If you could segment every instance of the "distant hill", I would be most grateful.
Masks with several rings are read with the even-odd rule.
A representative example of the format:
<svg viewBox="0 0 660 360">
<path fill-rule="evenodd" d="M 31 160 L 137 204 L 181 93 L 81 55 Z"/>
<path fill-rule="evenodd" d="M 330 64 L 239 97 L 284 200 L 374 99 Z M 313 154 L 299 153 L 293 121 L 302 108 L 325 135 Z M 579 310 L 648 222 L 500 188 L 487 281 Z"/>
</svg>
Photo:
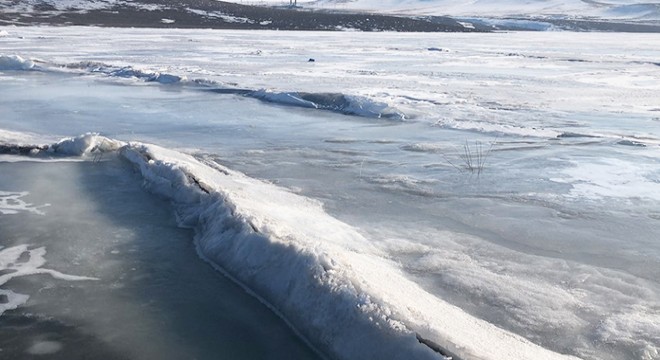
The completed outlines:
<svg viewBox="0 0 660 360">
<path fill-rule="evenodd" d="M 442 0 L 298 0 L 295 7 L 289 6 L 290 0 L 233 0 L 227 1 L 199 0 L 0 0 L 0 25 L 37 25 L 41 24 L 98 26 L 239 29 L 338 31 L 462 32 L 474 32 L 498 30 L 535 30 L 660 32 L 660 0 L 642 3 L 631 0 Z"/>
<path fill-rule="evenodd" d="M 243 5 L 238 3 L 209 0 L 135 0 L 0 0 L 0 24 L 25 25 L 49 24 L 54 25 L 81 25 L 129 27 L 215 28 L 220 29 L 266 29 L 289 30 L 315 30 L 332 31 L 336 30 L 430 32 L 466 32 L 479 31 L 479 28 L 467 27 L 450 18 L 419 19 L 408 17 L 359 13 L 339 13 L 320 11 L 310 12 L 297 9 Z"/>
<path fill-rule="evenodd" d="M 550 17 L 558 19 L 586 19 L 640 21 L 660 21 L 660 0 L 530 0 L 296 0 L 299 6 L 306 8 L 376 12 L 389 14 L 426 15 L 439 15 L 469 17 L 504 17 L 527 18 Z M 276 6 L 289 4 L 289 0 L 228 0 L 234 2 Z"/>
</svg>

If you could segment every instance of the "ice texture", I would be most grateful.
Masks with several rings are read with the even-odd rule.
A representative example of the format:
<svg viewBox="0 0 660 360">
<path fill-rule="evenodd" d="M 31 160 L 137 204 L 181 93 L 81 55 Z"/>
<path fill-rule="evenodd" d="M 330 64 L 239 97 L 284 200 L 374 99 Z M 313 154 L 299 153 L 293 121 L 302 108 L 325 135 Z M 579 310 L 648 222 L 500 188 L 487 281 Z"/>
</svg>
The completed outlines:
<svg viewBox="0 0 660 360">
<path fill-rule="evenodd" d="M 26 245 L 20 245 L 7 248 L 0 248 L 0 287 L 6 284 L 9 280 L 19 277 L 40 274 L 47 274 L 59 280 L 72 281 L 95 280 L 97 278 L 64 274 L 55 270 L 43 268 L 42 267 L 46 262 L 45 258 L 46 250 L 42 247 L 31 249 Z M 0 293 L 0 297 L 6 297 L 6 301 L 0 301 L 0 316 L 6 311 L 15 309 L 28 301 L 29 295 L 17 294 L 10 290 L 0 288 Z"/>
<path fill-rule="evenodd" d="M 1 127 L 66 137 L 92 130 L 123 141 L 147 141 L 186 153 L 199 153 L 191 162 L 165 159 L 160 149 L 142 151 L 139 142 L 129 146 L 152 173 L 147 187 L 172 199 L 183 224 L 197 228 L 201 255 L 261 296 L 303 333 L 318 344 L 332 344 L 333 335 L 301 323 L 319 320 L 320 313 L 301 320 L 294 311 L 279 304 L 273 287 L 285 286 L 258 271 L 271 258 L 243 239 L 255 239 L 266 247 L 276 238 L 292 266 L 298 266 L 286 251 L 298 251 L 312 268 L 323 267 L 347 275 L 351 291 L 318 292 L 308 298 L 331 296 L 346 306 L 355 294 L 369 294 L 368 309 L 404 326 L 394 335 L 404 347 L 414 343 L 412 336 L 451 351 L 454 337 L 444 334 L 467 324 L 426 307 L 424 296 L 432 296 L 428 304 L 446 301 L 472 315 L 554 351 L 589 359 L 656 359 L 660 341 L 658 315 L 660 266 L 658 177 L 660 144 L 657 100 L 660 39 L 655 34 L 573 33 L 570 38 L 557 33 L 457 34 L 434 35 L 416 34 L 316 34 L 312 44 L 305 33 L 135 29 L 13 28 L 3 51 L 39 60 L 40 71 L 3 73 Z M 333 95 L 360 96 L 410 115 L 405 121 L 339 115 L 310 106 L 282 107 L 244 97 L 257 88 L 281 95 L 331 94 L 320 103 L 332 103 Z M 269 205 L 274 185 L 264 186 L 263 196 L 250 179 L 241 188 L 219 175 L 197 175 L 198 162 L 221 173 L 231 168 L 305 196 L 305 220 L 296 220 L 284 206 Z M 222 252 L 212 227 L 230 238 L 234 232 L 247 269 L 223 265 L 207 247 Z M 474 150 L 478 143 L 490 154 L 481 176 L 465 169 L 466 144 Z M 149 80 L 149 76 L 114 76 L 112 71 L 128 67 L 148 73 L 176 74 L 184 80 L 169 85 Z M 381 273 L 398 280 L 397 273 L 413 284 L 415 299 L 381 284 Z M 351 225 L 336 234 L 360 233 L 352 243 L 328 250 L 325 244 L 340 224 Z M 88 153 L 75 160 L 91 159 L 94 139 L 82 137 L 70 153 Z M 469 355 L 474 342 L 485 349 L 496 347 L 471 334 L 459 338 Z M 301 232 L 318 238 L 327 258 L 308 248 Z M 17 132 L 6 136 L 9 148 L 28 138 Z M 62 158 L 54 151 L 39 150 L 31 159 Z M 362 267 L 353 263 L 374 263 L 377 275 Z M 329 230 L 306 231 L 308 223 Z M 298 206 L 287 193 L 281 202 Z M 222 201 L 208 200 L 226 192 L 231 192 Z M 381 334 L 364 332 L 364 337 L 374 340 Z M 93 38 L 97 46 L 79 46 Z M 261 204 L 278 210 L 259 209 Z"/>
</svg>

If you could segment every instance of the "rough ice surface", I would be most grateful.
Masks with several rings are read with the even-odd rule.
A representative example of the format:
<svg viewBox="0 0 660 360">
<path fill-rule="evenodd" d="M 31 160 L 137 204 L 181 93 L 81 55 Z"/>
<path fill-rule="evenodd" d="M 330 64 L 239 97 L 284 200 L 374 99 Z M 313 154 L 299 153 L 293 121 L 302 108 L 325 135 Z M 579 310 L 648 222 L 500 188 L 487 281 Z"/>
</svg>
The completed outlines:
<svg viewBox="0 0 660 360">
<path fill-rule="evenodd" d="M 31 69 L 36 65 L 31 60 L 23 58 L 17 55 L 0 55 L 0 71 L 5 70 L 27 70 Z M 8 34 L 5 32 L 4 37 Z"/>
<path fill-rule="evenodd" d="M 100 137 L 79 133 L 98 132 L 118 146 L 144 172 L 148 189 L 171 198 L 182 224 L 196 228 L 200 254 L 264 299 L 320 348 L 341 357 L 367 350 L 354 348 L 358 332 L 401 349 L 416 349 L 422 359 L 430 354 L 417 337 L 461 355 L 489 358 L 497 353 L 519 358 L 574 356 L 585 359 L 656 359 L 660 342 L 658 319 L 660 265 L 658 175 L 660 152 L 658 54 L 660 40 L 655 34 L 571 34 L 571 39 L 554 33 L 464 34 L 316 34 L 314 44 L 306 40 L 309 34 L 188 30 L 102 30 L 13 28 L 3 42 L 3 52 L 39 60 L 40 71 L 3 71 L 0 127 L 14 133 L 0 132 L 5 144 L 25 142 L 24 132 L 71 138 L 71 154 L 91 154 Z M 267 89 L 278 94 L 343 94 L 382 103 L 407 115 L 403 122 L 319 110 L 316 106 L 288 107 L 259 102 L 234 89 Z M 140 76 L 117 77 L 86 65 L 171 74 L 187 80 L 163 85 Z M 355 326 L 352 338 L 337 328 L 323 330 L 330 317 Z M 328 309 L 302 318 L 293 309 L 311 306 Z M 76 41 L 93 37 L 99 47 L 81 48 Z M 30 160 L 61 156 L 41 149 Z M 287 262 L 272 260 L 271 254 L 280 254 Z M 103 44 L 113 44 L 113 53 L 105 52 Z M 540 351 L 527 357 L 516 351 Z M 319 286 L 310 290 L 309 275 Z M 480 172 L 479 152 L 486 157 Z M 147 141 L 172 150 L 146 146 Z M 390 280 L 407 291 L 388 286 Z"/>
</svg>

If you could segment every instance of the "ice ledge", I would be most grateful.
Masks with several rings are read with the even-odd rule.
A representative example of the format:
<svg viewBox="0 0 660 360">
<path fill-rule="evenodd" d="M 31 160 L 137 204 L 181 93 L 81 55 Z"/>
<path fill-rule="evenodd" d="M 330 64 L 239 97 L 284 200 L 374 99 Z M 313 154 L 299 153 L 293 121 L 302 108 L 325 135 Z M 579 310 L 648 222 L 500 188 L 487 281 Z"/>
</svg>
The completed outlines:
<svg viewBox="0 0 660 360">
<path fill-rule="evenodd" d="M 348 359 L 436 359 L 451 355 L 456 359 L 577 359 L 544 349 L 519 336 L 476 318 L 424 291 L 420 286 L 406 278 L 395 263 L 383 258 L 368 240 L 351 227 L 326 214 L 318 203 L 208 161 L 151 145 L 132 143 L 121 148 L 120 154 L 139 169 L 148 189 L 170 199 L 174 205 L 181 225 L 195 229 L 195 240 L 201 256 L 248 288 L 280 314 L 319 351 L 333 358 Z"/>
</svg>

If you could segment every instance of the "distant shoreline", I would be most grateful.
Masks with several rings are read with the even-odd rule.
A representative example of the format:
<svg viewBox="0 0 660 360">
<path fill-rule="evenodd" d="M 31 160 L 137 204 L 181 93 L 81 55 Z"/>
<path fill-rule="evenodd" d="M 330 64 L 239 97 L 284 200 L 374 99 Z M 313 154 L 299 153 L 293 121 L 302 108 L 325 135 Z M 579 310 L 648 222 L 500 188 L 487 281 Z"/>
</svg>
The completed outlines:
<svg viewBox="0 0 660 360">
<path fill-rule="evenodd" d="M 31 13 L 10 12 L 11 9 L 0 10 L 0 24 L 24 26 L 37 25 L 67 25 L 113 27 L 178 28 L 193 28 L 265 30 L 351 31 L 442 32 L 482 32 L 487 30 L 467 27 L 452 18 L 428 19 L 361 13 L 340 13 L 320 11 L 301 11 L 294 9 L 270 7 L 251 6 L 212 0 L 189 0 L 178 2 L 151 0 L 145 0 L 127 5 L 114 6 L 100 9 L 69 9 L 63 11 L 46 4 L 36 6 Z"/>
<path fill-rule="evenodd" d="M 590 18 L 514 17 L 494 18 L 434 16 L 389 15 L 358 12 L 334 11 L 329 10 L 245 5 L 215 0 L 186 0 L 178 2 L 167 0 L 140 0 L 105 6 L 93 2 L 87 3 L 81 2 L 80 8 L 57 8 L 47 2 L 24 4 L 19 0 L 12 5 L 0 9 L 0 25 L 32 26 L 36 25 L 156 28 L 257 30 L 348 31 L 377 32 L 381 31 L 400 32 L 474 32 L 479 33 L 497 31 L 538 31 L 555 30 L 581 32 L 607 32 L 660 33 L 660 21 L 633 21 Z"/>
</svg>

